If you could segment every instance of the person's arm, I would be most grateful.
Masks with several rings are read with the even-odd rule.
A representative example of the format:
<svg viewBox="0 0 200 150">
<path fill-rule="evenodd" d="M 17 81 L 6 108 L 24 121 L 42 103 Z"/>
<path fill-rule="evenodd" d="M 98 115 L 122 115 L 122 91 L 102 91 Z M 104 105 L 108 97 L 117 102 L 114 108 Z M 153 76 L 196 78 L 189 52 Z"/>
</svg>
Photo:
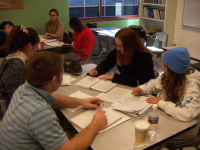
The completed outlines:
<svg viewBox="0 0 200 150">
<path fill-rule="evenodd" d="M 57 101 L 53 103 L 52 108 L 56 109 L 57 108 L 64 108 L 69 107 L 82 106 L 86 108 L 92 108 L 96 109 L 97 108 L 99 103 L 104 103 L 104 101 L 98 98 L 94 98 L 82 99 L 75 98 L 62 95 L 56 94 L 52 94 L 52 95 Z"/>
<path fill-rule="evenodd" d="M 95 38 L 93 34 L 94 33 L 88 33 L 90 32 L 86 33 L 83 39 L 82 46 L 82 48 L 80 49 L 76 49 L 76 48 L 75 46 L 75 50 L 77 50 L 77 54 L 78 53 L 85 56 L 90 56 L 90 55 L 95 44 Z"/>
<path fill-rule="evenodd" d="M 158 103 L 159 108 L 160 108 L 166 113 L 170 115 L 174 118 L 181 121 L 191 121 L 200 114 L 200 95 L 199 91 L 200 91 L 199 85 L 197 85 L 197 83 L 192 82 L 191 84 L 190 82 L 188 86 L 187 84 L 186 91 L 182 94 L 184 94 L 182 102 L 182 106 L 176 106 L 176 104 L 168 101 L 160 100 Z"/>
<path fill-rule="evenodd" d="M 130 86 L 135 87 L 137 86 L 137 80 L 139 80 L 139 84 L 141 85 L 147 82 L 154 77 L 153 70 L 153 63 L 151 55 L 148 53 L 138 53 L 140 54 L 136 55 L 135 56 L 133 59 L 132 66 L 126 66 L 126 68 L 124 70 L 123 74 L 114 74 L 114 76 L 112 80 L 112 82 L 121 84 Z"/>
<path fill-rule="evenodd" d="M 59 22 L 58 30 L 57 30 L 55 34 L 50 33 L 46 32 L 44 35 L 44 39 L 45 38 L 47 37 L 52 39 L 52 38 L 56 39 L 60 39 L 62 37 L 60 36 L 64 36 L 63 35 L 64 26 L 62 22 Z"/>
<path fill-rule="evenodd" d="M 98 131 L 106 126 L 108 122 L 107 121 L 106 114 L 105 116 L 105 111 L 101 111 L 100 105 L 99 107 L 93 118 L 91 123 L 83 130 L 80 133 L 70 140 L 69 140 L 56 150 L 69 150 L 73 149 L 76 150 L 83 149 L 87 149 L 91 144 L 94 138 Z"/>
<path fill-rule="evenodd" d="M 104 74 L 114 67 L 116 64 L 116 53 L 117 53 L 115 49 L 111 51 L 106 58 L 107 59 L 102 60 L 104 61 L 102 62 L 98 65 L 97 66 L 95 69 L 96 69 L 97 73 L 97 74 L 93 76 L 98 76 Z"/>
<path fill-rule="evenodd" d="M 157 79 L 153 79 L 148 82 L 144 84 L 139 86 L 140 90 L 141 88 L 140 94 L 147 94 L 158 93 L 162 91 L 163 90 L 163 86 L 161 84 L 161 79 L 163 75 L 160 75 Z"/>
</svg>

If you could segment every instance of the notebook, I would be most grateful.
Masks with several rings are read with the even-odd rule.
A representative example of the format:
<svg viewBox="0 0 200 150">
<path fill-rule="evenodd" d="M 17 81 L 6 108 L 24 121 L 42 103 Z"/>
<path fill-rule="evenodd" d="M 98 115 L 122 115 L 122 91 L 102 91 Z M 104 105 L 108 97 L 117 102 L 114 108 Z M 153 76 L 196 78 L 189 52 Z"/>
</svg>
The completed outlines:
<svg viewBox="0 0 200 150">
<path fill-rule="evenodd" d="M 81 129 L 83 129 L 87 127 L 91 122 L 93 117 L 96 112 L 97 111 L 90 110 L 88 110 L 75 116 L 69 119 L 70 122 L 75 125 Z M 103 129 L 98 132 L 101 132 L 107 128 L 121 119 L 122 119 L 122 115 L 119 114 L 112 110 L 107 108 L 103 108 L 103 109 L 106 113 L 107 119 L 108 119 L 108 123 L 106 127 Z"/>
<path fill-rule="evenodd" d="M 107 92 L 117 85 L 117 83 L 112 83 L 112 81 L 106 80 L 106 81 L 98 79 L 100 78 L 95 77 L 88 76 L 84 78 L 75 84 L 76 85 L 86 88 L 90 88 L 101 92 L 105 92 L 105 93 Z"/>
</svg>

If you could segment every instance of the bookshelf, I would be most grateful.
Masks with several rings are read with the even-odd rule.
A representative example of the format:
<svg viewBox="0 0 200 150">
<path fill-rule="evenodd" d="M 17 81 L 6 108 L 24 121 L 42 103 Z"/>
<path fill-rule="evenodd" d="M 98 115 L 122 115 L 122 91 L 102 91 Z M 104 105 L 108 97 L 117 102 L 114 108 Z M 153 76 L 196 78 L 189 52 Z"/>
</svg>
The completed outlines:
<svg viewBox="0 0 200 150">
<path fill-rule="evenodd" d="M 176 14 L 177 4 L 177 0 L 165 0 L 165 2 L 160 4 L 158 3 L 162 0 L 140 0 L 140 14 L 139 25 L 143 27 L 146 30 L 144 31 L 153 30 L 159 30 L 168 34 L 168 41 L 167 46 L 173 46 L 174 34 L 175 26 Z M 144 8 L 150 10 L 146 10 L 146 16 L 144 13 Z M 150 1 L 151 3 L 147 3 Z M 151 15 L 148 14 L 151 13 Z M 163 17 L 160 16 L 163 15 Z M 157 2 L 155 3 L 152 2 Z M 148 40 L 149 42 L 149 37 Z M 162 14 L 163 13 L 165 14 Z M 157 16 L 159 17 L 156 17 Z M 150 40 L 151 42 L 151 39 Z"/>
</svg>

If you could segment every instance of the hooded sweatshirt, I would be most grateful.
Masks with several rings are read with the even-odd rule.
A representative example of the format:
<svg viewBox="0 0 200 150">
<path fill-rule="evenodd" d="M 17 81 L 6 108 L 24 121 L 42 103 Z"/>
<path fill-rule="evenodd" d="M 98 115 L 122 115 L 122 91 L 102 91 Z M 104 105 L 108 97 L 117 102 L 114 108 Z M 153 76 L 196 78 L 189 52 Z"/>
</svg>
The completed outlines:
<svg viewBox="0 0 200 150">
<path fill-rule="evenodd" d="M 197 125 L 199 128 L 200 124 L 200 72 L 199 72 L 195 70 L 195 72 L 185 76 L 187 80 L 186 80 L 183 92 L 179 98 L 176 103 L 171 102 L 165 100 L 166 96 L 165 92 L 163 91 L 163 87 L 161 83 L 161 79 L 163 75 L 160 75 L 157 79 L 151 80 L 147 83 L 140 86 L 141 90 L 142 88 L 142 93 L 140 94 L 148 94 L 157 93 L 157 96 L 161 99 L 158 103 L 158 107 L 163 110 L 166 114 L 170 115 L 175 119 L 182 121 L 187 121 L 185 122 L 191 121 L 195 119 L 197 120 Z"/>
</svg>

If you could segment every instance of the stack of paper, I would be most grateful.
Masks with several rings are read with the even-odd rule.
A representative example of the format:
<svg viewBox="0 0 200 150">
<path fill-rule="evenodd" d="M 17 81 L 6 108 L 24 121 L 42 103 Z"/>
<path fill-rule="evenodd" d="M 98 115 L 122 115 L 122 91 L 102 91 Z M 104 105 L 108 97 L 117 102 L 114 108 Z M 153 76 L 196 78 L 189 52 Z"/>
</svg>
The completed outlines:
<svg viewBox="0 0 200 150">
<path fill-rule="evenodd" d="M 153 104 L 148 104 L 145 100 L 148 98 L 144 96 L 135 96 L 132 94 L 127 94 L 123 96 L 119 101 L 112 104 L 112 108 L 123 112 L 127 114 L 137 118 L 141 118 L 143 116 L 151 109 L 152 105 Z"/>
<path fill-rule="evenodd" d="M 107 80 L 105 81 L 98 79 L 100 78 L 88 76 L 84 78 L 75 84 L 76 85 L 87 88 L 89 88 L 99 91 L 103 92 L 107 92 L 117 85 L 117 83 L 112 83 L 112 82 Z"/>
</svg>

